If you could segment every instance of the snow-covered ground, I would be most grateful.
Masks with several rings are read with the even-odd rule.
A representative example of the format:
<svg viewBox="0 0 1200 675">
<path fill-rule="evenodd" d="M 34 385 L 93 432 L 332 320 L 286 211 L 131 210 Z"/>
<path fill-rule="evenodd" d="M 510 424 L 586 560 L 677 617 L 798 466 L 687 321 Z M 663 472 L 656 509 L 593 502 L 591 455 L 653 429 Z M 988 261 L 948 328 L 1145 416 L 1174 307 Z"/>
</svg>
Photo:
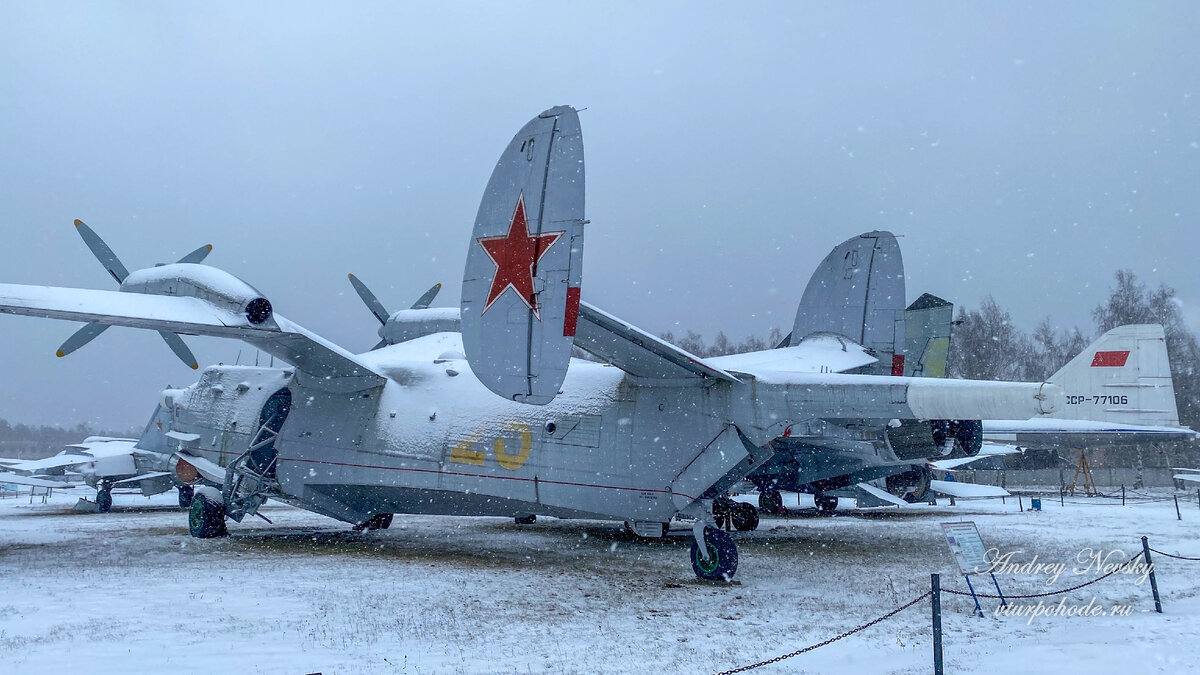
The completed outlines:
<svg viewBox="0 0 1200 675">
<path fill-rule="evenodd" d="M 938 523 L 959 518 L 976 521 L 986 545 L 1017 552 L 1013 561 L 1065 562 L 1066 572 L 1050 586 L 1043 575 L 1000 576 L 1005 591 L 1016 593 L 1070 586 L 1097 573 L 1072 574 L 1081 549 L 1137 551 L 1143 533 L 1161 550 L 1200 557 L 1200 511 L 1192 495 L 1179 522 L 1170 501 L 1122 506 L 1111 501 L 1061 505 L 1048 499 L 1042 512 L 1020 512 L 1013 500 L 842 512 L 833 517 L 764 518 L 759 532 L 737 535 L 741 557 L 736 585 L 697 583 L 687 562 L 688 538 L 636 541 L 614 523 L 544 520 L 526 527 L 498 518 L 397 517 L 390 531 L 355 533 L 343 524 L 290 507 L 272 506 L 263 511 L 275 524 L 255 520 L 231 525 L 232 537 L 214 540 L 191 539 L 173 492 L 153 499 L 117 494 L 113 514 L 72 513 L 75 497 L 59 493 L 49 502 L 0 498 L 0 672 L 341 673 L 579 673 L 712 672 L 743 665 L 818 642 L 873 618 L 929 589 L 929 572 L 941 572 L 946 587 L 962 588 Z M 943 596 L 946 673 L 1195 673 L 1200 657 L 1200 562 L 1157 560 L 1166 614 L 1155 615 L 1148 585 L 1120 575 L 1067 595 L 1068 605 L 1133 605 L 1130 616 L 1072 617 L 995 617 L 995 601 L 984 600 L 987 618 L 973 618 L 969 599 Z M 912 673 L 932 670 L 929 606 L 926 602 L 862 633 L 755 673 L 813 672 Z"/>
</svg>

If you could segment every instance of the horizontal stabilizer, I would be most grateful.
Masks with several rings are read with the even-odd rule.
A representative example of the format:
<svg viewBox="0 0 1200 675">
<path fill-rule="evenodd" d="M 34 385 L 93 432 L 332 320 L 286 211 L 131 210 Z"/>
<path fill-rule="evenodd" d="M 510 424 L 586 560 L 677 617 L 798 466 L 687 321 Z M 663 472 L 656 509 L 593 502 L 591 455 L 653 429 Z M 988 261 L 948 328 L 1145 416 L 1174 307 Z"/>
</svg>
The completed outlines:
<svg viewBox="0 0 1200 675">
<path fill-rule="evenodd" d="M 758 370 L 817 373 L 840 373 L 874 363 L 878 360 L 866 351 L 863 347 L 843 337 L 831 334 L 813 334 L 788 347 L 716 357 L 706 360 L 710 365 L 738 372 L 753 373 Z"/>
<path fill-rule="evenodd" d="M 930 480 L 930 488 L 939 493 L 959 498 L 986 498 L 1011 496 L 1009 492 L 1002 487 L 967 483 L 952 481 Z"/>
<path fill-rule="evenodd" d="M 581 302 L 574 345 L 636 377 L 663 379 L 713 378 L 734 382 L 739 381 L 735 376 L 703 359 L 650 334 L 587 303 Z"/>
</svg>

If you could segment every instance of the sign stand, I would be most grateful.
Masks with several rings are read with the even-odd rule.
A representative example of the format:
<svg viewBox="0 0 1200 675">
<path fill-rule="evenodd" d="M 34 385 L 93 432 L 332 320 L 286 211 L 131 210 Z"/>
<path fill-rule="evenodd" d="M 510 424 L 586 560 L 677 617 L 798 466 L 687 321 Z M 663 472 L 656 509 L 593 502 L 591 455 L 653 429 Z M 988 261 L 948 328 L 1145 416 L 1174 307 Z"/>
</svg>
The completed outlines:
<svg viewBox="0 0 1200 675">
<path fill-rule="evenodd" d="M 1007 607 L 1007 603 L 1002 591 L 994 574 L 995 573 L 989 573 L 993 581 L 998 594 L 1001 601 L 1001 607 Z"/>
<path fill-rule="evenodd" d="M 980 573 L 989 568 L 985 549 L 975 523 L 969 521 L 941 523 L 950 550 L 967 584 L 974 602 L 974 611 L 981 619 L 984 615 L 970 578 L 972 574 Z M 994 574 L 990 574 L 1002 601 L 1006 605 Z"/>
<path fill-rule="evenodd" d="M 963 574 L 964 578 L 966 581 L 975 605 L 974 611 L 978 613 L 978 617 L 983 618 L 984 616 L 977 597 L 971 583 L 969 574 Z"/>
</svg>

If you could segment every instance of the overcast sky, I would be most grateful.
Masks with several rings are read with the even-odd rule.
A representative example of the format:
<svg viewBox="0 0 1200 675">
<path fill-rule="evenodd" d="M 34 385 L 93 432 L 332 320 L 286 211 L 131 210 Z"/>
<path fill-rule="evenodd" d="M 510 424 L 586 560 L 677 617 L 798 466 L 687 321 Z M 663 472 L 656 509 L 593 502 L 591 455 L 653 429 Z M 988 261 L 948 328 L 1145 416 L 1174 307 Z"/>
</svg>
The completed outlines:
<svg viewBox="0 0 1200 675">
<path fill-rule="evenodd" d="M 60 3 L 0 2 L 0 282 L 116 288 L 70 225 L 75 217 L 90 223 L 131 269 L 175 259 L 205 242 L 216 247 L 208 260 L 263 290 L 281 314 L 356 352 L 374 344 L 377 324 L 346 282 L 346 272 L 359 274 L 391 310 L 403 308 L 436 281 L 446 284 L 435 305 L 454 305 L 478 199 L 499 153 L 528 118 L 557 103 L 581 107 L 588 167 L 584 299 L 653 332 L 725 329 L 733 338 L 789 325 L 813 266 L 837 243 L 864 230 L 885 229 L 902 236 L 910 301 L 926 289 L 970 308 L 990 293 L 1027 330 L 1045 316 L 1091 331 L 1090 310 L 1106 297 L 1115 269 L 1131 267 L 1142 280 L 1176 287 L 1193 328 L 1200 328 L 1200 4 L 1194 2 L 1056 3 L 541 3 Z M 196 378 L 152 332 L 115 328 L 64 360 L 53 353 L 78 324 L 0 315 L 0 416 L 13 421 L 129 427 L 145 423 L 164 384 L 186 385 Z M 237 342 L 188 337 L 201 363 L 254 359 L 253 351 Z"/>
</svg>

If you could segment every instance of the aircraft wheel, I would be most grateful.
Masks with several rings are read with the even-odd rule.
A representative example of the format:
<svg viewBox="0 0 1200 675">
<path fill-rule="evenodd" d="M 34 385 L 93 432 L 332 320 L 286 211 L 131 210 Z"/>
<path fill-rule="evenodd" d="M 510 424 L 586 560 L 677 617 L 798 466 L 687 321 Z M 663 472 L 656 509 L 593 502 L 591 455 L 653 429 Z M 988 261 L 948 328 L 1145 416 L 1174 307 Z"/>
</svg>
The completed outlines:
<svg viewBox="0 0 1200 675">
<path fill-rule="evenodd" d="M 782 496 L 778 490 L 768 489 L 760 492 L 759 497 L 759 507 L 763 512 L 772 513 L 778 513 L 782 507 Z"/>
<path fill-rule="evenodd" d="M 530 525 L 535 523 L 537 518 L 535 514 L 522 514 L 514 517 L 515 523 L 519 525 Z"/>
<path fill-rule="evenodd" d="M 704 531 L 704 540 L 709 556 L 709 560 L 702 559 L 699 546 L 693 538 L 691 549 L 691 559 L 693 570 L 698 578 L 715 581 L 731 581 L 737 569 L 738 563 L 738 553 L 736 545 L 727 533 L 707 526 Z"/>
<path fill-rule="evenodd" d="M 818 494 L 814 496 L 814 502 L 819 513 L 831 514 L 836 510 L 838 503 L 838 499 L 837 497 Z"/>
<path fill-rule="evenodd" d="M 106 488 L 103 488 L 97 491 L 96 502 L 99 512 L 106 513 L 110 511 L 113 503 L 110 489 Z"/>
<path fill-rule="evenodd" d="M 189 511 L 189 531 L 192 536 L 198 538 L 212 538 L 224 536 L 228 534 L 225 521 L 225 509 L 223 505 L 214 503 L 203 495 L 196 495 L 191 503 Z"/>
<path fill-rule="evenodd" d="M 758 511 L 753 505 L 745 503 L 738 503 L 734 508 L 732 514 L 732 522 L 735 528 L 739 531 L 752 531 L 757 529 L 759 525 L 759 516 Z"/>
<path fill-rule="evenodd" d="M 180 508 L 187 509 L 190 507 L 194 497 L 194 488 L 189 485 L 178 486 L 178 503 Z"/>
</svg>

